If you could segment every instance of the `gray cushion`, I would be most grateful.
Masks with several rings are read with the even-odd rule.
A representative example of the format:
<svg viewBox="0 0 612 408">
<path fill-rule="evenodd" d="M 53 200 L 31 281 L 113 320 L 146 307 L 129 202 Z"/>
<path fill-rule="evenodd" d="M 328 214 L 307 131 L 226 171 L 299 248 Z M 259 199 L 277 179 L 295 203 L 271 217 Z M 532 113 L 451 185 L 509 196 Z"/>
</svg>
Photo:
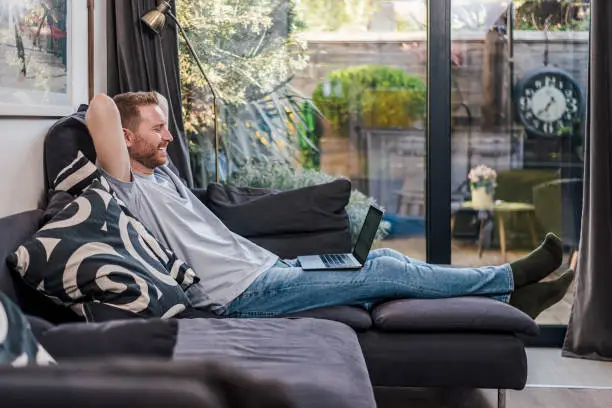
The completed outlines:
<svg viewBox="0 0 612 408">
<path fill-rule="evenodd" d="M 319 185 L 283 191 L 259 188 L 241 187 L 217 184 L 209 184 L 203 201 L 232 231 L 249 239 L 283 258 L 293 258 L 299 255 L 305 255 L 338 252 L 348 252 L 352 249 L 348 218 L 345 209 L 351 195 L 351 182 L 345 179 L 338 179 L 331 182 Z"/>
<path fill-rule="evenodd" d="M 373 386 L 402 387 L 447 387 L 523 389 L 527 378 L 527 362 L 523 342 L 512 334 L 493 333 L 410 333 L 389 333 L 372 330 L 358 334 Z"/>
<path fill-rule="evenodd" d="M 308 317 L 336 321 L 347 325 L 357 331 L 365 331 L 372 327 L 372 320 L 369 313 L 363 308 L 348 306 L 332 306 L 334 307 L 329 307 L 313 309 L 286 315 L 284 317 L 292 318 L 297 317 Z"/>
<path fill-rule="evenodd" d="M 538 326 L 530 317 L 512 306 L 492 299 L 480 297 L 462 297 L 456 298 L 428 300 L 422 299 L 411 299 L 391 301 L 376 306 L 372 312 L 372 317 L 375 327 L 383 331 L 402 332 L 421 332 L 425 331 L 434 332 L 470 331 L 481 332 L 503 332 L 518 333 L 536 336 L 539 332 Z"/>
<path fill-rule="evenodd" d="M 340 408 L 376 407 L 374 396 L 361 350 L 354 331 L 345 325 L 335 322 L 316 319 L 189 319 L 179 320 L 179 332 L 174 359 L 193 361 L 199 359 L 216 360 L 237 368 L 260 379 L 278 379 L 286 386 L 290 395 L 297 403 L 297 407 Z"/>
</svg>

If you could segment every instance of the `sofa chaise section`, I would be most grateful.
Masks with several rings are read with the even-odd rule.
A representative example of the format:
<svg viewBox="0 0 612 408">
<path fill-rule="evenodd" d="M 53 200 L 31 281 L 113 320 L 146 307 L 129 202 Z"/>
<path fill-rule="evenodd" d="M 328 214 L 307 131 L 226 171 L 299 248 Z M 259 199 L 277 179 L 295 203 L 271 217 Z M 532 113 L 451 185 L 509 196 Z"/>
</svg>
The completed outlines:
<svg viewBox="0 0 612 408">
<path fill-rule="evenodd" d="M 376 406 L 367 370 L 355 332 L 344 324 L 332 321 L 308 318 L 290 319 L 273 319 L 180 319 L 174 359 L 180 361 L 193 361 L 204 357 L 210 361 L 219 361 L 262 379 L 281 380 L 298 407 L 363 408 Z"/>
</svg>

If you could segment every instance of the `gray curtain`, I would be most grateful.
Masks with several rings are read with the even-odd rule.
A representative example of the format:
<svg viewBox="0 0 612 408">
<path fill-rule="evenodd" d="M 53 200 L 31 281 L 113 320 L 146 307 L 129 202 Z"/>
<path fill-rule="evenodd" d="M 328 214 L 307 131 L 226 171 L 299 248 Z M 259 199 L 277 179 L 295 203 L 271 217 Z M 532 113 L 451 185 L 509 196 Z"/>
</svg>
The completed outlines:
<svg viewBox="0 0 612 408">
<path fill-rule="evenodd" d="M 587 148 L 585 158 L 585 179 L 583 217 L 577 276 L 575 284 L 575 298 L 563 350 L 563 356 L 602 360 L 612 360 L 612 107 L 612 26 L 612 3 L 608 0 L 593 0 L 591 14 L 591 33 L 589 79 L 589 109 L 587 125 Z"/>
<path fill-rule="evenodd" d="M 111 96 L 119 93 L 133 91 L 158 91 L 168 99 L 170 109 L 169 128 L 175 139 L 168 148 L 172 166 L 189 187 L 193 187 L 193 180 L 189 157 L 188 147 L 182 119 L 177 29 L 170 21 L 161 35 L 155 35 L 140 22 L 140 17 L 148 11 L 156 7 L 157 0 L 108 0 L 107 4 L 108 92 Z"/>
</svg>

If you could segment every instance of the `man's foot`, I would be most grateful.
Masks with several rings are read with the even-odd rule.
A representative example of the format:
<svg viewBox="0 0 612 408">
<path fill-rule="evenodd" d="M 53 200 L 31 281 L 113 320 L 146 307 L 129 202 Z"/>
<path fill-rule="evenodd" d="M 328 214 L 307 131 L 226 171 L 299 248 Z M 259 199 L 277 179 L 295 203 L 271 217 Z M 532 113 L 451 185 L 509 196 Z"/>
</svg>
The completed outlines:
<svg viewBox="0 0 612 408">
<path fill-rule="evenodd" d="M 523 286 L 537 282 L 544 278 L 556 270 L 561 265 L 563 258 L 563 249 L 561 239 L 552 233 L 548 233 L 540 246 L 526 256 L 510 264 L 513 273 L 515 289 L 519 289 Z"/>
<path fill-rule="evenodd" d="M 512 294 L 509 303 L 513 306 L 522 311 L 534 319 L 542 312 L 560 301 L 565 295 L 574 278 L 575 274 L 574 270 L 568 269 L 563 275 L 555 280 L 531 284 L 523 287 Z"/>
</svg>

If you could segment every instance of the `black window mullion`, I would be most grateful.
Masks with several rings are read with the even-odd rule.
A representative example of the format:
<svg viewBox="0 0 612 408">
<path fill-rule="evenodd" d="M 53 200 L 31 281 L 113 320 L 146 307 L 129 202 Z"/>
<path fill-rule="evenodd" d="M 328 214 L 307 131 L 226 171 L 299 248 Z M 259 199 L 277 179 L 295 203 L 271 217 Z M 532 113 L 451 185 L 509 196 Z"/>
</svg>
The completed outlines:
<svg viewBox="0 0 612 408">
<path fill-rule="evenodd" d="M 426 166 L 426 218 L 427 262 L 441 264 L 451 264 L 451 233 L 450 228 L 451 212 L 450 206 L 451 194 L 451 54 L 450 0 L 428 0 L 428 26 L 427 89 Z"/>
</svg>

